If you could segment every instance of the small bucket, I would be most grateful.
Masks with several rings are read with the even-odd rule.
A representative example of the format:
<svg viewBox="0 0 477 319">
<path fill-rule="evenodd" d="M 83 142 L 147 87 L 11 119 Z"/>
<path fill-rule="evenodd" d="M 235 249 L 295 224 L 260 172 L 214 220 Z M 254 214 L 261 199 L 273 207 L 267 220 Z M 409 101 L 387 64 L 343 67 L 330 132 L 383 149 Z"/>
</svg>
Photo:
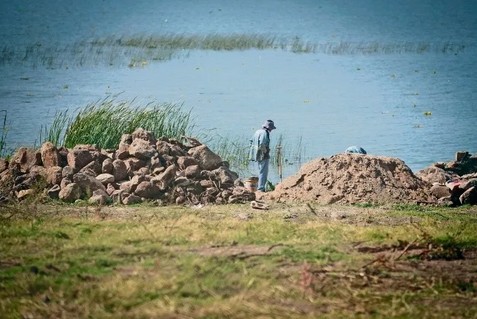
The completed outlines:
<svg viewBox="0 0 477 319">
<path fill-rule="evenodd" d="M 250 178 L 244 181 L 244 187 L 248 190 L 252 192 L 258 191 L 257 190 L 258 178 L 256 177 L 250 177 Z"/>
</svg>

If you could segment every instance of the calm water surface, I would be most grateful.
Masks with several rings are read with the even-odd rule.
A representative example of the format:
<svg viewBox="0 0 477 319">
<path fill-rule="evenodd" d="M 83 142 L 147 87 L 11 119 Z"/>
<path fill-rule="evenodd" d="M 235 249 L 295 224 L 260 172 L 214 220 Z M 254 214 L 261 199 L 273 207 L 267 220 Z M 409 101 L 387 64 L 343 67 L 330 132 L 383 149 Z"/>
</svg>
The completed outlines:
<svg viewBox="0 0 477 319">
<path fill-rule="evenodd" d="M 477 144 L 474 132 L 477 121 L 476 94 L 477 72 L 477 1 L 390 1 L 370 0 L 348 1 L 303 0 L 225 1 L 213 0 L 195 1 L 128 1 L 124 0 L 86 1 L 25 1 L 13 0 L 0 3 L 0 39 L 2 47 L 0 70 L 0 109 L 7 110 L 9 123 L 8 145 L 32 145 L 39 136 L 40 129 L 50 124 L 55 112 L 66 109 L 73 110 L 108 96 L 119 94 L 122 100 L 135 98 L 139 101 L 179 102 L 192 111 L 197 126 L 231 138 L 248 139 L 256 128 L 267 118 L 273 119 L 278 127 L 271 137 L 276 139 L 280 133 L 288 145 L 303 144 L 306 159 L 328 156 L 342 151 L 351 145 L 360 145 L 370 153 L 401 158 L 415 171 L 437 161 L 451 160 L 458 149 L 477 153 Z M 326 48 L 344 44 L 335 54 L 325 50 L 300 54 L 278 50 L 212 51 L 190 51 L 168 61 L 152 62 L 140 68 L 130 68 L 123 64 L 110 65 L 106 53 L 91 52 L 95 61 L 82 64 L 70 62 L 66 53 L 62 65 L 53 66 L 43 63 L 23 63 L 20 58 L 27 47 L 56 48 L 54 57 L 61 57 L 64 49 L 80 42 L 110 37 L 161 35 L 165 34 L 239 34 L 252 35 L 261 34 L 290 39 L 295 38 Z M 378 48 L 371 54 L 361 51 L 360 44 Z M 294 166 L 286 169 L 286 175 L 292 174 L 298 168 Z M 7 52 L 14 52 L 16 59 L 6 60 Z"/>
</svg>

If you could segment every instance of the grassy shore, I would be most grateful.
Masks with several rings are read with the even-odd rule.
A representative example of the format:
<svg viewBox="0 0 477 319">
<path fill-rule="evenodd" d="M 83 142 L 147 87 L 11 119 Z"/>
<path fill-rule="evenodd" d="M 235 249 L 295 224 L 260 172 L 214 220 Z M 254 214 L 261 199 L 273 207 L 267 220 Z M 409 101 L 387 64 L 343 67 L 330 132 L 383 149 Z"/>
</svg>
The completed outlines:
<svg viewBox="0 0 477 319">
<path fill-rule="evenodd" d="M 416 206 L 367 207 L 272 203 L 269 211 L 252 210 L 248 204 L 198 207 L 161 207 L 144 205 L 136 207 L 103 207 L 30 204 L 0 208 L 0 313 L 5 318 L 318 318 L 474 318 L 477 311 L 477 211 L 476 207 L 446 208 L 424 208 Z"/>
</svg>

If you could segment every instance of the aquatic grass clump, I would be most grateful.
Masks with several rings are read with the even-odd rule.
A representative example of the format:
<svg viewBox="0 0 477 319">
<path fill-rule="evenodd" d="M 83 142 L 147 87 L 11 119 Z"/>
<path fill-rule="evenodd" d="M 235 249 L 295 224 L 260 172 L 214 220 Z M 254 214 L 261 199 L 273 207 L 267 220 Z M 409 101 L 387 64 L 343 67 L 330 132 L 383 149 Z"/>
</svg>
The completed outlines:
<svg viewBox="0 0 477 319">
<path fill-rule="evenodd" d="M 3 120 L 1 124 L 2 125 L 0 128 L 0 158 L 4 157 L 6 154 L 6 140 L 8 131 L 7 122 L 7 111 L 5 110 L 0 110 L 0 114 L 3 113 Z"/>
<path fill-rule="evenodd" d="M 230 50 L 265 49 L 279 48 L 283 43 L 277 40 L 275 36 L 256 34 L 249 35 L 245 34 L 233 34 L 227 35 L 215 34 L 211 34 L 203 36 L 197 35 L 168 34 L 166 35 L 150 36 L 146 37 L 142 36 L 115 38 L 108 38 L 95 40 L 90 43 L 94 46 L 112 46 L 116 45 L 122 47 L 132 47 L 146 49 L 153 49 L 190 50 L 198 49 L 199 50 L 211 50 L 215 51 Z"/>
<path fill-rule="evenodd" d="M 94 144 L 98 147 L 109 149 L 116 148 L 123 134 L 132 132 L 139 127 L 153 132 L 156 137 L 180 138 L 194 128 L 190 117 L 190 111 L 184 111 L 181 104 L 151 102 L 143 106 L 136 106 L 135 100 L 129 101 L 118 101 L 113 97 L 109 97 L 88 105 L 73 115 L 68 116 L 68 110 L 56 114 L 51 127 L 45 129 L 45 138 L 58 146 L 73 147 L 79 144 Z"/>
<path fill-rule="evenodd" d="M 213 132 L 203 133 L 204 137 L 203 142 L 208 144 L 211 149 L 220 156 L 223 160 L 228 162 L 231 168 L 242 176 L 253 175 L 257 173 L 255 167 L 250 165 L 249 154 L 251 142 L 248 138 L 243 137 L 227 137 L 221 136 Z M 305 149 L 302 142 L 302 136 L 295 141 L 286 140 L 281 133 L 276 140 L 272 139 L 271 143 L 270 162 L 271 167 L 276 168 L 280 179 L 284 176 L 284 166 L 294 166 L 298 167 L 306 160 L 305 153 Z"/>
<path fill-rule="evenodd" d="M 335 55 L 350 55 L 405 54 L 424 54 L 428 53 L 455 54 L 474 48 L 466 43 L 458 43 L 446 41 L 432 43 L 426 42 L 363 42 L 341 41 L 331 42 L 307 41 L 297 36 L 291 37 L 280 37 L 270 34 L 209 34 L 205 35 L 189 34 L 160 34 L 156 35 L 113 36 L 81 41 L 64 45 L 52 45 L 36 42 L 23 47 L 3 46 L 0 50 L 0 65 L 23 65 L 28 64 L 34 67 L 42 66 L 52 69 L 79 66 L 101 65 L 139 67 L 146 65 L 150 61 L 166 61 L 176 58 L 186 57 L 193 50 L 229 51 L 258 50 L 279 50 L 296 54 L 311 53 L 317 53 Z"/>
<path fill-rule="evenodd" d="M 212 138 L 208 142 L 209 148 L 219 155 L 224 161 L 227 161 L 232 169 L 241 175 L 250 175 L 249 164 L 250 164 L 249 157 L 249 153 L 250 145 L 247 138 L 240 137 L 234 138 L 221 136 L 214 134 Z"/>
<path fill-rule="evenodd" d="M 273 164 L 279 167 L 285 164 L 292 165 L 297 164 L 301 164 L 305 158 L 305 150 L 301 136 L 294 142 L 290 143 L 288 140 L 287 142 L 281 133 L 277 139 L 277 141 L 272 148 L 271 157 Z"/>
</svg>

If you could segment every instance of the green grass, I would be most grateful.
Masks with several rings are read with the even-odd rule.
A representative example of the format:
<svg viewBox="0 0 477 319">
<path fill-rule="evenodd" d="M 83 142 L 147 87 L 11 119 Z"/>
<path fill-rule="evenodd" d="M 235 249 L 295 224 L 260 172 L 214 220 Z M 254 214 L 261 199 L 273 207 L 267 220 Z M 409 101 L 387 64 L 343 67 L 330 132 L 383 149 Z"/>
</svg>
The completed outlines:
<svg viewBox="0 0 477 319">
<path fill-rule="evenodd" d="M 44 128 L 42 141 L 50 141 L 58 146 L 74 147 L 79 144 L 93 144 L 101 148 L 110 149 L 117 148 L 123 134 L 132 133 L 135 129 L 140 128 L 153 132 L 157 138 L 161 137 L 178 138 L 189 133 L 193 129 L 193 124 L 190 118 L 190 111 L 185 111 L 181 104 L 163 103 L 152 102 L 139 106 L 134 100 L 126 101 L 119 100 L 115 97 L 109 97 L 102 100 L 92 103 L 70 115 L 70 111 L 66 110 L 56 114 L 51 126 Z"/>
<path fill-rule="evenodd" d="M 291 205 L 274 203 L 270 211 L 254 211 L 247 205 L 208 206 L 201 209 L 181 207 L 97 207 L 62 205 L 28 205 L 3 208 L 0 214 L 0 305 L 4 318 L 36 317 L 123 318 L 191 317 L 196 318 L 317 318 L 407 318 L 411 317 L 430 318 L 449 317 L 472 318 L 476 311 L 477 279 L 473 271 L 476 258 L 462 261 L 424 260 L 412 256 L 412 250 L 397 260 L 398 255 L 405 250 L 404 244 L 416 239 L 472 250 L 477 250 L 477 224 L 475 220 L 475 208 L 444 209 L 428 208 L 397 210 L 392 207 L 365 207 L 333 206 L 315 207 L 316 214 L 311 214 L 306 205 Z M 349 214 L 345 219 L 330 219 L 328 212 L 337 210 Z M 380 254 L 359 251 L 355 247 L 383 247 Z M 249 214 L 252 218 L 245 221 L 237 218 L 237 214 Z M 435 211 L 450 218 L 443 221 Z M 374 222 L 361 222 L 370 216 Z M 395 250 L 387 249 L 394 244 Z"/>
<path fill-rule="evenodd" d="M 0 114 L 3 114 L 3 119 L 0 123 L 1 123 L 0 132 L 0 158 L 1 158 L 5 157 L 8 153 L 6 142 L 8 130 L 7 121 L 7 111 L 5 110 L 0 110 Z"/>
</svg>

